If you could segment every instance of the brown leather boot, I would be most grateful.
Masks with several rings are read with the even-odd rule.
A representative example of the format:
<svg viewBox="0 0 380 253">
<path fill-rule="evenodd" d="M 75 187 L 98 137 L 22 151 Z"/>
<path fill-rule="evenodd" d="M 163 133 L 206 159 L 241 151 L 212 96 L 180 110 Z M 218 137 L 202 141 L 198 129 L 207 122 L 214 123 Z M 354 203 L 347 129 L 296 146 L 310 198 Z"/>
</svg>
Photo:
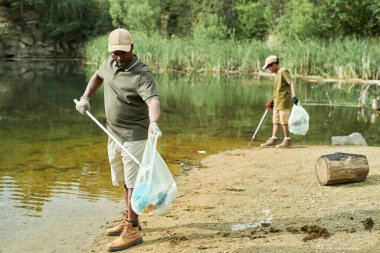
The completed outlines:
<svg viewBox="0 0 380 253">
<path fill-rule="evenodd" d="M 260 147 L 269 147 L 277 145 L 277 139 L 275 139 L 271 137 L 266 141 L 266 142 L 260 145 Z"/>
<path fill-rule="evenodd" d="M 127 221 L 120 236 L 111 242 L 107 245 L 107 250 L 111 252 L 118 251 L 126 249 L 135 245 L 141 244 L 143 241 L 141 234 L 140 230 L 139 232 L 138 222 L 131 222 Z"/>
<path fill-rule="evenodd" d="M 127 220 L 128 214 L 128 212 L 126 211 L 124 211 L 122 220 L 115 226 L 107 229 L 106 231 L 106 235 L 109 236 L 116 236 L 120 235 L 123 230 L 124 227 Z"/>
<path fill-rule="evenodd" d="M 123 230 L 126 222 L 127 222 L 128 212 L 126 211 L 124 211 L 122 220 L 115 226 L 107 229 L 106 231 L 106 235 L 109 236 L 119 236 Z M 138 222 L 138 227 L 140 232 L 142 230 L 140 225 Z"/>
</svg>

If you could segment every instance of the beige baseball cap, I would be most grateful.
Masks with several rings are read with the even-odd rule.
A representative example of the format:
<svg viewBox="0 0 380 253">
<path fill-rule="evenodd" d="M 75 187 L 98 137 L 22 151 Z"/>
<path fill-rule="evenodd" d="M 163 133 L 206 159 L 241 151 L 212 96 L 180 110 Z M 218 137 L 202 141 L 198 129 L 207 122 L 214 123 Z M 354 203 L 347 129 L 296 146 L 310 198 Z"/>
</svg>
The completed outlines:
<svg viewBox="0 0 380 253">
<path fill-rule="evenodd" d="M 108 52 L 120 51 L 130 52 L 132 43 L 132 37 L 129 31 L 125 29 L 118 28 L 118 29 L 113 30 L 110 34 L 108 38 Z"/>
<path fill-rule="evenodd" d="M 267 69 L 270 64 L 277 62 L 279 62 L 279 61 L 278 57 L 274 55 L 271 55 L 267 57 L 265 61 L 265 66 L 264 64 L 263 70 Z"/>
</svg>

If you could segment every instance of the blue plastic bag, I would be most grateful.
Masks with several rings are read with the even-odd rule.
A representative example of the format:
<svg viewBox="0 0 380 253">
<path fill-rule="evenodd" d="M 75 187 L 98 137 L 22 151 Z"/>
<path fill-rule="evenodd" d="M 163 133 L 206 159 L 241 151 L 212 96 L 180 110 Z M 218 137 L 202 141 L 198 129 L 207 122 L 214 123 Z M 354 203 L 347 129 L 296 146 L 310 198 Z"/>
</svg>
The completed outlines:
<svg viewBox="0 0 380 253">
<path fill-rule="evenodd" d="M 300 102 L 297 103 L 299 104 L 293 106 L 289 119 L 288 123 L 289 127 L 289 131 L 294 134 L 303 135 L 304 135 L 308 132 L 309 126 L 309 115 L 306 110 L 302 107 Z"/>
<path fill-rule="evenodd" d="M 156 149 L 157 145 L 157 136 L 155 137 L 149 137 L 145 148 L 140 168 L 136 180 L 131 199 L 131 204 L 132 208 L 137 214 L 141 215 L 145 214 L 149 215 L 162 213 L 171 208 L 173 200 L 174 200 L 177 194 L 177 188 L 173 177 L 166 164 Z"/>
</svg>

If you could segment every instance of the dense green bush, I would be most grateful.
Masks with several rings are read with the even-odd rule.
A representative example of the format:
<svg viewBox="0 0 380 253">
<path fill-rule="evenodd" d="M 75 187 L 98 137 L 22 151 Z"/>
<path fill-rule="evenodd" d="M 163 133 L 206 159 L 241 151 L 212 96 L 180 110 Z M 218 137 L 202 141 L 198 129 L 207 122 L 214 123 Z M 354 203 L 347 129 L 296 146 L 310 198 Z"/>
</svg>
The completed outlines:
<svg viewBox="0 0 380 253">
<path fill-rule="evenodd" d="M 260 39 L 265 39 L 268 32 L 268 23 L 265 17 L 265 13 L 262 11 L 265 9 L 265 5 L 262 1 L 254 2 L 249 1 L 245 0 L 241 0 L 236 4 L 235 8 L 237 19 L 237 27 L 238 37 L 244 39 L 249 39 L 253 38 Z"/>
<path fill-rule="evenodd" d="M 217 14 L 209 13 L 200 13 L 197 18 L 197 22 L 193 27 L 193 37 L 197 39 L 210 39 L 214 40 L 219 39 L 225 40 L 223 39 L 228 39 L 229 35 L 229 30 L 223 23 L 223 19 L 219 16 Z"/>
<path fill-rule="evenodd" d="M 316 16 L 318 11 L 312 3 L 308 1 L 302 0 L 291 0 L 286 7 L 285 14 L 279 19 L 278 32 L 281 38 L 286 39 L 295 39 L 302 38 L 300 39 L 311 38 L 318 38 L 318 24 L 316 20 Z"/>
<path fill-rule="evenodd" d="M 100 22 L 104 21 L 99 18 L 104 16 L 102 13 L 102 8 L 107 7 L 108 2 L 104 1 L 88 0 L 79 1 L 75 0 L 62 0 L 58 1 L 50 0 L 39 4 L 40 9 L 37 10 L 41 15 L 39 26 L 40 29 L 47 38 L 52 39 L 60 43 L 62 48 L 66 43 L 69 47 L 79 42 L 82 42 L 91 35 L 96 35 L 96 27 L 102 27 Z"/>
<path fill-rule="evenodd" d="M 379 17 L 375 14 L 380 12 L 380 6 L 379 1 L 369 0 L 354 1 L 336 0 L 325 0 L 320 6 L 321 12 L 321 16 L 318 21 L 320 21 L 325 27 L 330 24 L 329 35 L 333 37 L 337 34 L 344 36 L 351 36 L 353 35 L 363 37 L 379 35 L 380 29 Z"/>
<path fill-rule="evenodd" d="M 279 21 L 278 33 L 282 38 L 287 39 L 302 38 L 300 39 L 313 38 L 329 39 L 331 38 L 351 36 L 362 37 L 372 37 L 380 34 L 380 5 L 379 1 L 371 0 L 352 1 L 340 0 L 323 0 L 319 1 L 303 0 L 290 0 L 286 6 L 284 15 L 282 15 Z"/>
<path fill-rule="evenodd" d="M 148 33 L 148 34 L 157 31 L 159 27 L 158 25 L 160 14 L 160 7 L 157 1 L 147 0 L 136 1 L 128 0 L 121 1 L 117 0 L 109 0 L 110 4 L 110 12 L 113 19 L 113 25 L 117 27 L 124 27 L 129 29 L 142 31 Z"/>
</svg>

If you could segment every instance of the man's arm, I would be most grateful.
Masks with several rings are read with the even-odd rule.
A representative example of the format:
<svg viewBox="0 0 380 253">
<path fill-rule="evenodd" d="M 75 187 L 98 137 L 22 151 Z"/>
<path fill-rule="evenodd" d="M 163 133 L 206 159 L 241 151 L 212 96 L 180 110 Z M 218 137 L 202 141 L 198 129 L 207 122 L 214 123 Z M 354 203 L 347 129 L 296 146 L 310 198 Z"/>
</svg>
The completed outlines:
<svg viewBox="0 0 380 253">
<path fill-rule="evenodd" d="M 91 77 L 89 81 L 86 89 L 82 96 L 83 97 L 90 98 L 95 91 L 102 85 L 103 81 L 102 77 L 101 79 L 97 72 L 95 72 L 92 77 Z"/>
<path fill-rule="evenodd" d="M 288 70 L 284 70 L 283 72 L 282 70 L 282 75 L 284 78 L 287 84 L 289 84 L 291 89 L 292 100 L 295 105 L 297 105 L 298 101 L 298 100 L 296 96 L 296 92 L 295 81 L 291 79 L 290 75 Z"/>
<path fill-rule="evenodd" d="M 299 101 L 297 97 L 296 96 L 296 91 L 295 82 L 293 81 L 292 80 L 290 84 L 291 88 L 292 98 L 292 102 L 296 105 L 297 105 Z"/>
<path fill-rule="evenodd" d="M 297 96 L 296 95 L 295 81 L 290 77 L 290 74 L 288 70 L 286 69 L 281 72 L 282 76 L 285 80 L 288 85 L 290 85 L 291 89 L 292 98 L 293 97 Z"/>
<path fill-rule="evenodd" d="M 149 110 L 149 116 L 150 122 L 148 132 L 148 134 L 152 136 L 156 136 L 161 137 L 162 135 L 162 133 L 158 127 L 158 124 L 157 124 L 160 118 L 161 111 L 160 108 L 160 102 L 158 96 L 154 96 L 146 100 Z"/>
<path fill-rule="evenodd" d="M 87 110 L 90 111 L 90 104 L 89 100 L 92 94 L 99 88 L 103 81 L 103 78 L 102 80 L 96 71 L 93 76 L 90 79 L 87 86 L 85 91 L 80 99 L 80 100 L 76 105 L 76 109 L 81 113 L 85 115 Z"/>
<path fill-rule="evenodd" d="M 291 88 L 291 91 L 292 97 L 296 97 L 296 88 L 295 83 L 293 80 L 290 84 Z"/>
<path fill-rule="evenodd" d="M 160 102 L 158 96 L 154 96 L 146 100 L 147 106 L 148 104 L 149 112 L 149 116 L 150 122 L 159 122 L 161 112 L 160 107 Z"/>
</svg>

